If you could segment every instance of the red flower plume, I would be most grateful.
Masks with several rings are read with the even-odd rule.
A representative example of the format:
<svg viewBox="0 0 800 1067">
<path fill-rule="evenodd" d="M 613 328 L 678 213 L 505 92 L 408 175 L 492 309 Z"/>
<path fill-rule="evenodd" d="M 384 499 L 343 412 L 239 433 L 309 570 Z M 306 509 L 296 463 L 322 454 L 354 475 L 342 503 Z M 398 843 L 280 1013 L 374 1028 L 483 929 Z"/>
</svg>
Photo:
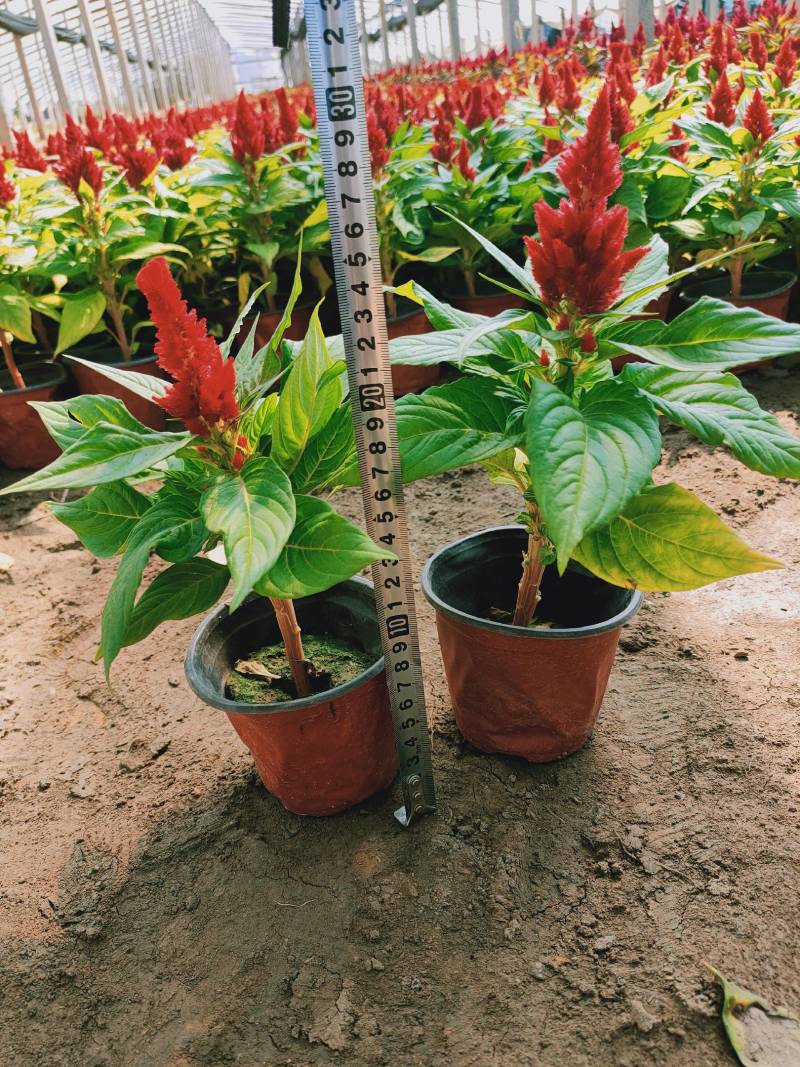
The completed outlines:
<svg viewBox="0 0 800 1067">
<path fill-rule="evenodd" d="M 462 175 L 467 181 L 472 182 L 477 177 L 477 172 L 470 164 L 470 154 L 469 147 L 466 140 L 462 139 L 455 161 L 455 163 Z"/>
<path fill-rule="evenodd" d="M 544 66 L 538 82 L 538 99 L 541 106 L 546 108 L 550 104 L 556 100 L 556 85 L 548 67 Z"/>
<path fill-rule="evenodd" d="M 238 418 L 240 413 L 235 394 L 235 370 L 233 360 L 224 358 L 215 340 L 207 333 L 205 320 L 199 320 L 195 311 L 189 309 L 172 277 L 164 256 L 149 261 L 137 274 L 137 285 L 146 298 L 158 336 L 155 349 L 159 366 L 170 374 L 174 380 L 165 396 L 156 401 L 167 413 L 181 420 L 192 433 L 205 437 Z"/>
<path fill-rule="evenodd" d="M 560 84 L 557 100 L 558 105 L 561 110 L 567 112 L 576 112 L 580 106 L 582 98 L 578 91 L 574 80 L 571 65 L 565 62 L 558 69 Z"/>
<path fill-rule="evenodd" d="M 383 171 L 390 158 L 387 135 L 378 122 L 374 115 L 370 113 L 367 120 L 368 138 L 373 178 L 377 178 Z"/>
<path fill-rule="evenodd" d="M 608 86 L 604 86 L 589 117 L 586 134 L 564 153 L 558 172 L 570 195 L 555 210 L 542 200 L 534 206 L 540 240 L 525 237 L 526 249 L 545 303 L 554 311 L 565 301 L 573 305 L 584 315 L 605 311 L 619 296 L 622 279 L 647 252 L 647 247 L 623 252 L 628 223 L 627 211 L 621 204 L 607 209 L 608 198 L 622 183 L 619 149 L 610 141 L 611 121 Z"/>
<path fill-rule="evenodd" d="M 749 35 L 749 42 L 750 46 L 749 51 L 750 59 L 757 65 L 759 70 L 764 70 L 768 61 L 768 53 L 761 34 L 757 31 L 751 31 Z"/>
<path fill-rule="evenodd" d="M 726 74 L 724 71 L 720 76 L 712 92 L 706 111 L 708 117 L 717 122 L 728 126 L 732 125 L 735 119 L 735 108 L 732 90 Z"/>
<path fill-rule="evenodd" d="M 653 86 L 663 81 L 666 75 L 667 67 L 667 60 L 663 45 L 661 45 L 656 53 L 651 60 L 646 73 L 646 85 Z"/>
<path fill-rule="evenodd" d="M 15 198 L 16 194 L 16 188 L 14 184 L 7 175 L 3 167 L 0 165 L 0 206 L 4 207 L 11 203 Z"/>
<path fill-rule="evenodd" d="M 797 56 L 791 38 L 787 36 L 778 52 L 775 61 L 775 72 L 782 84 L 783 88 L 787 88 L 792 82 L 795 76 L 797 61 Z"/>
<path fill-rule="evenodd" d="M 757 88 L 751 101 L 746 109 L 743 124 L 753 137 L 756 142 L 762 144 L 774 134 L 775 129 L 766 106 L 758 88 Z"/>
<path fill-rule="evenodd" d="M 670 133 L 670 140 L 680 142 L 671 146 L 669 150 L 670 156 L 679 161 L 686 161 L 688 154 L 689 142 L 678 125 L 673 122 Z"/>
<path fill-rule="evenodd" d="M 278 106 L 279 126 L 284 138 L 284 144 L 297 140 L 298 120 L 297 112 L 292 103 L 285 88 L 281 87 L 274 91 Z"/>
<path fill-rule="evenodd" d="M 611 122 L 609 91 L 608 86 L 604 85 L 588 118 L 585 136 L 573 143 L 563 154 L 557 172 L 573 201 L 582 204 L 589 204 L 607 200 L 622 182 L 622 175 L 619 149 L 609 141 Z"/>
<path fill-rule="evenodd" d="M 54 167 L 55 173 L 73 193 L 76 197 L 81 198 L 80 187 L 82 180 L 91 188 L 96 199 L 99 195 L 103 185 L 103 173 L 92 151 L 80 144 L 67 144 L 63 151 L 59 161 Z"/>
<path fill-rule="evenodd" d="M 264 151 L 265 142 L 262 121 L 242 89 L 237 100 L 234 125 L 231 131 L 231 144 L 234 157 L 240 165 L 244 165 L 247 159 L 254 161 L 260 158 Z"/>
<path fill-rule="evenodd" d="M 14 130 L 13 134 L 16 146 L 13 154 L 20 168 L 42 172 L 47 171 L 48 163 L 44 157 L 32 143 L 27 132 Z"/>
<path fill-rule="evenodd" d="M 436 161 L 446 165 L 450 163 L 455 152 L 455 143 L 452 136 L 453 132 L 453 124 L 449 121 L 442 108 L 437 108 L 438 115 L 437 120 L 432 127 L 432 131 L 435 141 L 431 154 Z"/>
</svg>

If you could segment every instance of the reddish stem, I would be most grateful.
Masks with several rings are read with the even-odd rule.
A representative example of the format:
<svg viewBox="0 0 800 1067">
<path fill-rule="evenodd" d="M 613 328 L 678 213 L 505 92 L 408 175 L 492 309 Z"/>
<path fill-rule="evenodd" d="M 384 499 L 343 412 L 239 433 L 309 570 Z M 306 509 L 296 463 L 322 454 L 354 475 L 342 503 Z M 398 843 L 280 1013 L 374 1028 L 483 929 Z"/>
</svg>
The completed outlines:
<svg viewBox="0 0 800 1067">
<path fill-rule="evenodd" d="M 12 380 L 18 389 L 26 389 L 26 384 L 16 364 L 8 338 L 6 331 L 0 330 L 0 343 L 6 365 Z"/>
<path fill-rule="evenodd" d="M 278 624 L 284 643 L 286 654 L 292 673 L 298 696 L 311 696 L 312 690 L 307 670 L 308 664 L 304 655 L 301 632 L 296 616 L 293 601 L 289 599 L 271 598 L 271 602 L 276 614 Z"/>
</svg>

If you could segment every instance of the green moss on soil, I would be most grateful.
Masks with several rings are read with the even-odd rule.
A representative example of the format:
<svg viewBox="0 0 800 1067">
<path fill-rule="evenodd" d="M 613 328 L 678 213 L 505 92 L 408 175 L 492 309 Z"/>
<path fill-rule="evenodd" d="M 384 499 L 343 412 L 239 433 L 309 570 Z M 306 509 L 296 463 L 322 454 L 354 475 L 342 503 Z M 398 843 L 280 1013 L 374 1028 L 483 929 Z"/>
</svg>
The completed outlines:
<svg viewBox="0 0 800 1067">
<path fill-rule="evenodd" d="M 347 682 L 370 667 L 375 660 L 375 656 L 351 645 L 338 637 L 303 634 L 304 655 L 311 665 L 309 671 L 315 693 L 323 692 Z M 282 642 L 275 643 L 247 655 L 244 659 L 258 662 L 279 679 L 273 681 L 232 671 L 228 678 L 227 687 L 230 698 L 242 703 L 269 704 L 295 699 L 297 695 Z"/>
</svg>

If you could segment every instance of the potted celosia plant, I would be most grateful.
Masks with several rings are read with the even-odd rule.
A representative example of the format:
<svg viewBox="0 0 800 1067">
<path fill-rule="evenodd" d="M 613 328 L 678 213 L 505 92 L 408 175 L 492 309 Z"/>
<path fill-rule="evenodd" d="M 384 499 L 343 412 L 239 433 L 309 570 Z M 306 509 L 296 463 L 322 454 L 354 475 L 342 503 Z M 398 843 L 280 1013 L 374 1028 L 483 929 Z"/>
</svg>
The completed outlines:
<svg viewBox="0 0 800 1067">
<path fill-rule="evenodd" d="M 233 335 L 220 347 L 181 298 L 164 258 L 156 258 L 139 271 L 138 282 L 158 331 L 157 358 L 172 382 L 152 382 L 131 371 L 107 369 L 106 374 L 151 397 L 187 430 L 178 433 L 147 430 L 112 396 L 90 396 L 38 406 L 43 418 L 63 452 L 52 465 L 5 491 L 95 487 L 90 494 L 51 508 L 95 556 L 122 557 L 102 615 L 100 651 L 107 674 L 120 651 L 144 638 L 166 619 L 186 619 L 213 606 L 231 583 L 230 604 L 218 609 L 198 630 L 186 659 L 189 682 L 203 700 L 224 711 L 253 754 L 264 784 L 297 814 L 327 814 L 344 809 L 390 783 L 397 765 L 371 585 L 352 576 L 370 563 L 395 557 L 337 513 L 317 492 L 332 488 L 353 456 L 352 423 L 342 381 L 342 367 L 329 357 L 316 315 L 279 391 L 273 392 L 279 370 L 276 353 L 297 289 L 276 335 L 265 348 L 254 351 L 254 326 L 235 360 L 227 357 Z M 153 553 L 169 563 L 136 600 L 143 572 Z M 148 496 L 131 483 L 159 478 L 161 487 Z M 207 555 L 220 542 L 224 547 L 224 563 Z"/>
<path fill-rule="evenodd" d="M 62 301 L 55 354 L 80 355 L 84 361 L 70 364 L 81 392 L 92 394 L 102 388 L 113 393 L 116 386 L 107 383 L 92 364 L 136 367 L 140 373 L 159 374 L 152 350 L 143 349 L 138 334 L 143 322 L 134 315 L 131 300 L 136 296 L 133 282 L 136 263 L 158 252 L 173 254 L 187 251 L 181 246 L 154 241 L 146 232 L 145 219 L 154 209 L 150 201 L 139 193 L 123 188 L 119 177 L 112 179 L 88 146 L 84 132 L 68 116 L 66 132 L 54 170 L 63 187 L 41 188 L 39 193 L 52 217 L 53 249 L 36 264 L 35 271 L 40 274 L 63 274 L 68 281 L 61 293 Z M 163 412 L 141 398 L 121 395 L 135 416 L 150 427 L 163 427 Z M 69 191 L 69 199 L 64 200 L 64 189 Z"/>
<path fill-rule="evenodd" d="M 674 483 L 653 483 L 661 449 L 659 414 L 713 445 L 725 445 L 748 467 L 780 477 L 800 477 L 800 442 L 763 411 L 727 368 L 788 353 L 800 347 L 800 327 L 705 296 L 671 322 L 625 320 L 666 287 L 666 246 L 656 237 L 649 248 L 625 249 L 627 209 L 607 204 L 622 180 L 619 149 L 609 141 L 610 115 L 605 87 L 589 118 L 587 133 L 562 154 L 557 171 L 569 195 L 556 209 L 541 200 L 535 207 L 539 239 L 527 238 L 528 269 L 494 251 L 535 309 L 477 321 L 429 299 L 429 315 L 444 331 L 425 338 L 427 350 L 412 356 L 408 338 L 394 342 L 394 357 L 458 362 L 465 373 L 460 380 L 399 401 L 397 417 L 406 479 L 412 480 L 472 462 L 483 462 L 493 480 L 520 490 L 521 525 L 484 530 L 437 552 L 424 569 L 423 590 L 436 608 L 440 642 L 457 721 L 466 737 L 481 748 L 544 761 L 579 749 L 595 724 L 621 629 L 648 590 L 688 590 L 716 580 L 781 565 L 748 547 L 692 492 Z M 657 365 L 633 364 L 614 377 L 609 360 L 626 352 Z"/>
<path fill-rule="evenodd" d="M 28 250 L 35 254 L 35 246 L 27 243 L 23 227 L 15 216 L 18 198 L 16 185 L 0 164 L 0 225 L 3 229 L 4 246 L 0 248 L 0 347 L 3 357 L 0 361 L 0 464 L 12 469 L 41 467 L 57 456 L 57 450 L 30 406 L 29 401 L 51 401 L 66 378 L 63 368 L 41 359 L 23 365 L 16 358 L 14 348 L 16 342 L 35 346 L 37 340 L 33 332 L 32 303 L 42 306 L 23 290 L 20 270 L 6 270 L 12 257 Z"/>
<path fill-rule="evenodd" d="M 692 196 L 686 219 L 674 225 L 681 234 L 691 234 L 693 244 L 705 251 L 727 250 L 724 275 L 686 284 L 681 294 L 685 305 L 705 294 L 732 301 L 735 305 L 756 307 L 769 314 L 785 319 L 796 274 L 765 269 L 758 265 L 778 251 L 786 228 L 785 218 L 796 215 L 796 125 L 789 112 L 771 114 L 758 87 L 746 105 L 742 101 L 737 109 L 725 71 L 717 79 L 709 108 L 713 117 L 691 118 L 681 124 L 690 141 L 708 162 L 699 191 Z"/>
</svg>

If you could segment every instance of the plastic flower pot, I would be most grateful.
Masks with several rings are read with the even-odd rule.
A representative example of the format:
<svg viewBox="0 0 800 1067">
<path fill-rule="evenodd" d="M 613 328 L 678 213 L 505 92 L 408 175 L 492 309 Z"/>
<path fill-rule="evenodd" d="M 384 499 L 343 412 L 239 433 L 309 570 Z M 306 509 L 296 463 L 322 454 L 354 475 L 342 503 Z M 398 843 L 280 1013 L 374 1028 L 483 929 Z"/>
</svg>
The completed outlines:
<svg viewBox="0 0 800 1067">
<path fill-rule="evenodd" d="M 456 296 L 447 298 L 447 302 L 458 309 L 472 313 L 493 317 L 508 309 L 525 308 L 531 307 L 526 301 L 505 290 L 485 294 L 479 294 L 475 296 Z"/>
<path fill-rule="evenodd" d="M 683 307 L 689 307 L 702 296 L 709 296 L 728 301 L 738 307 L 750 307 L 782 320 L 787 319 L 792 290 L 797 281 L 797 275 L 789 271 L 755 270 L 743 274 L 743 293 L 741 297 L 733 298 L 730 292 L 730 277 L 726 274 L 707 279 L 693 281 L 683 286 L 679 293 L 679 299 Z"/>
<path fill-rule="evenodd" d="M 31 401 L 52 401 L 67 378 L 63 366 L 50 363 L 40 363 L 19 367 L 27 385 L 25 389 L 14 388 L 9 374 L 3 367 L 0 372 L 0 464 L 11 469 L 38 469 L 50 463 L 60 454 L 60 450 L 48 433 L 37 411 L 29 405 Z"/>
<path fill-rule="evenodd" d="M 399 397 L 409 393 L 421 391 L 440 382 L 441 374 L 440 365 L 420 366 L 394 364 L 392 368 L 392 379 L 395 396 Z M 423 309 L 415 309 L 387 320 L 387 328 L 389 340 L 401 337 L 429 333 L 433 329 Z"/>
<path fill-rule="evenodd" d="M 688 283 L 679 291 L 679 301 L 683 307 L 689 307 L 702 296 L 709 296 L 729 302 L 738 307 L 750 307 L 784 321 L 788 319 L 792 291 L 797 281 L 797 275 L 789 271 L 767 270 L 756 270 L 744 273 L 742 281 L 743 295 L 735 299 L 730 293 L 730 279 L 727 274 Z M 741 365 L 733 369 L 738 372 L 764 365 L 765 360 Z"/>
<path fill-rule="evenodd" d="M 88 395 L 103 395 L 112 396 L 124 402 L 129 412 L 144 425 L 156 430 L 163 430 L 165 426 L 165 413 L 159 406 L 141 397 L 106 377 L 101 373 L 81 363 L 69 361 L 69 369 L 81 394 Z M 84 359 L 107 366 L 136 372 L 163 379 L 165 376 L 157 364 L 155 355 L 151 354 L 140 358 L 127 361 L 120 360 L 118 350 L 107 350 L 98 352 L 85 353 L 74 353 Z"/>
<path fill-rule="evenodd" d="M 225 712 L 240 738 L 250 750 L 264 786 L 295 814 L 322 816 L 337 814 L 389 786 L 396 774 L 397 758 L 372 585 L 355 577 L 323 593 L 294 601 L 298 621 L 304 633 L 330 635 L 342 638 L 376 655 L 371 667 L 347 683 L 320 694 L 269 705 L 239 703 L 226 696 L 226 680 L 236 661 L 281 638 L 270 601 L 254 596 L 231 616 L 226 606 L 215 611 L 201 624 L 191 643 L 185 662 L 186 676 L 193 691 L 209 705 Z"/>
<path fill-rule="evenodd" d="M 496 608 L 512 616 L 527 538 L 522 526 L 502 526 L 470 535 L 438 551 L 426 564 L 422 577 L 423 592 L 435 608 L 439 640 L 456 721 L 465 738 L 480 750 L 522 757 L 532 762 L 548 762 L 571 754 L 584 744 L 595 725 L 613 663 L 622 626 L 636 614 L 642 601 L 642 593 L 609 585 L 573 563 L 561 578 L 553 566 L 545 570 L 539 616 L 550 628 L 525 628 L 491 618 Z"/>
</svg>

